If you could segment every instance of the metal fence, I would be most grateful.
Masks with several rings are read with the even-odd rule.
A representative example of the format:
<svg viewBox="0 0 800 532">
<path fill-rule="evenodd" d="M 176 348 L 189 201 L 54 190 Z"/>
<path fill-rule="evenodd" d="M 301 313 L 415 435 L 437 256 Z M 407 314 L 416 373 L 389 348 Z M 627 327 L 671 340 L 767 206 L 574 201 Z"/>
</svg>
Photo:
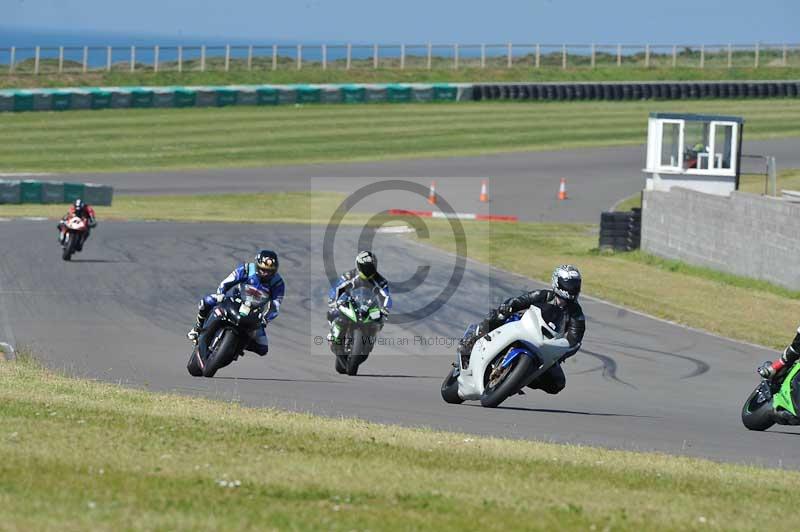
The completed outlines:
<svg viewBox="0 0 800 532">
<path fill-rule="evenodd" d="M 0 70 L 9 74 L 71 74 L 109 71 L 148 72 L 264 71 L 314 69 L 393 69 L 406 70 L 547 68 L 566 69 L 623 68 L 723 68 L 800 67 L 800 44 L 651 45 L 593 44 L 440 44 L 423 44 L 207 45 L 185 46 L 102 46 L 14 47 L 0 48 Z"/>
</svg>

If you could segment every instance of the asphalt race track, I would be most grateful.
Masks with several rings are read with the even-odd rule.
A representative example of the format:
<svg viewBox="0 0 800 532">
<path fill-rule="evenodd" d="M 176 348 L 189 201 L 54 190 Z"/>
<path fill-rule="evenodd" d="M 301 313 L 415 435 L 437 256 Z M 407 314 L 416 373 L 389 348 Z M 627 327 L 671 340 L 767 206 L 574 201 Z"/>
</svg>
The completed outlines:
<svg viewBox="0 0 800 532">
<path fill-rule="evenodd" d="M 800 468 L 799 429 L 779 427 L 764 433 L 748 432 L 738 419 L 742 402 L 758 381 L 753 368 L 774 353 L 665 323 L 586 298 L 588 329 L 583 351 L 565 364 L 568 388 L 556 397 L 535 390 L 508 400 L 501 408 L 490 410 L 473 405 L 446 405 L 440 398 L 439 387 L 454 354 L 449 338 L 459 337 L 466 324 L 482 315 L 492 301 L 538 284 L 469 262 L 454 296 L 436 312 L 415 323 L 387 325 L 381 336 L 388 341 L 378 347 L 356 378 L 335 374 L 332 357 L 314 338 L 325 334 L 324 310 L 327 281 L 322 273 L 321 230 L 304 226 L 101 222 L 84 251 L 72 263 L 61 262 L 54 223 L 18 220 L 0 223 L 5 252 L 0 270 L 0 334 L 15 336 L 1 339 L 33 347 L 50 365 L 73 373 L 158 390 L 168 390 L 335 416 L 355 416 L 373 421 L 508 437 L 599 445 L 634 450 L 647 450 L 780 467 Z M 288 289 L 282 314 L 269 328 L 271 353 L 263 359 L 250 353 L 213 379 L 191 378 L 184 369 L 191 345 L 183 337 L 193 320 L 197 298 L 213 289 L 238 261 L 249 258 L 255 249 L 267 246 L 279 250 Z M 433 300 L 452 274 L 454 257 L 410 242 L 402 235 L 379 234 L 374 243 L 384 272 L 400 292 L 420 265 L 429 265 L 426 281 L 414 290 L 395 294 L 395 316 Z M 349 268 L 360 232 L 346 227 L 337 234 L 336 269 Z"/>
<path fill-rule="evenodd" d="M 350 192 L 366 178 L 409 178 L 428 187 L 432 178 L 437 180 L 437 192 L 459 212 L 510 215 L 533 221 L 598 223 L 602 211 L 610 209 L 618 200 L 636 194 L 644 186 L 645 146 L 630 146 L 545 152 L 528 152 L 466 157 L 360 163 L 324 164 L 283 167 L 176 171 L 172 172 L 62 175 L 64 179 L 88 180 L 115 186 L 115 193 L 144 194 L 198 194 L 302 190 Z M 800 152 L 797 139 L 775 139 L 773 140 L 744 142 L 743 154 L 775 155 L 779 168 L 800 168 Z M 369 206 L 376 210 L 390 208 L 429 209 L 424 197 L 413 201 L 387 202 Z M 490 178 L 489 194 L 492 200 L 489 204 L 478 203 L 481 178 Z M 742 160 L 744 171 L 763 172 L 763 161 Z M 556 201 L 559 182 L 562 177 L 567 179 L 568 201 Z"/>
</svg>

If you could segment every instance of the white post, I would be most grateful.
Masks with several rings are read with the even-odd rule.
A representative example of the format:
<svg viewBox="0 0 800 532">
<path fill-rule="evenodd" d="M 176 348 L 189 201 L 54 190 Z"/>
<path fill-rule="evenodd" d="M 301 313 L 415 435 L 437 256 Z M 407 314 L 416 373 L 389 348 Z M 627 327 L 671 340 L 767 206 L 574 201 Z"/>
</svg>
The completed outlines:
<svg viewBox="0 0 800 532">
<path fill-rule="evenodd" d="M 106 71 L 111 71 L 112 61 L 112 48 L 111 46 L 107 46 L 106 55 Z"/>
<path fill-rule="evenodd" d="M 405 68 L 406 48 L 405 44 L 401 44 L 400 57 L 400 66 L 401 70 L 404 70 Z"/>
<path fill-rule="evenodd" d="M 11 49 L 10 54 L 9 73 L 13 73 L 15 68 L 15 63 L 16 47 L 12 45 Z"/>
<path fill-rule="evenodd" d="M 378 48 L 378 44 L 374 44 L 373 47 L 373 69 L 377 69 L 378 67 L 378 52 L 379 54 Z"/>
<path fill-rule="evenodd" d="M 159 69 L 159 64 L 160 46 L 155 44 L 154 49 L 154 65 L 153 63 L 154 71 L 157 73 Z"/>
<path fill-rule="evenodd" d="M 459 46 L 458 44 L 454 44 L 454 70 L 458 70 L 459 68 Z"/>
<path fill-rule="evenodd" d="M 201 72 L 205 72 L 206 60 L 206 45 L 201 45 L 201 56 L 200 61 L 201 65 Z"/>
<path fill-rule="evenodd" d="M 512 43 L 509 42 L 507 46 L 507 68 L 512 68 Z"/>
<path fill-rule="evenodd" d="M 427 45 L 427 69 L 431 71 L 432 65 L 432 44 L 430 41 Z"/>
<path fill-rule="evenodd" d="M 84 46 L 83 48 L 82 67 L 82 73 L 86 73 L 88 69 L 88 46 Z"/>
<path fill-rule="evenodd" d="M 178 60 L 178 72 L 180 73 L 182 72 L 183 54 L 183 46 L 179 44 L 177 54 L 178 52 L 178 57 L 177 62 Z"/>
<path fill-rule="evenodd" d="M 700 58 L 700 68 L 704 70 L 705 54 L 704 45 L 701 45 Z"/>
<path fill-rule="evenodd" d="M 646 43 L 645 54 L 645 67 L 648 68 L 650 67 L 650 45 Z"/>
<path fill-rule="evenodd" d="M 593 70 L 596 66 L 596 47 L 594 43 L 592 43 L 591 48 L 591 67 Z"/>
<path fill-rule="evenodd" d="M 567 49 L 566 44 L 562 44 L 562 69 L 566 70 L 567 66 Z"/>
<path fill-rule="evenodd" d="M 35 51 L 34 73 L 35 74 L 39 75 L 40 54 L 40 46 L 35 46 Z"/>
<path fill-rule="evenodd" d="M 481 67 L 483 70 L 486 66 L 486 48 L 485 43 L 481 45 Z"/>
<path fill-rule="evenodd" d="M 225 51 L 225 72 L 228 72 L 230 68 L 230 53 L 231 49 L 230 44 L 226 44 Z"/>
<path fill-rule="evenodd" d="M 785 67 L 787 66 L 787 44 L 784 44 L 782 50 L 782 66 Z"/>
<path fill-rule="evenodd" d="M 323 70 L 327 70 L 327 46 L 326 44 L 322 44 L 321 48 L 322 56 L 322 66 Z"/>
<path fill-rule="evenodd" d="M 273 44 L 272 49 L 272 69 L 273 71 L 277 69 L 278 48 L 276 44 Z"/>
<path fill-rule="evenodd" d="M 622 45 L 618 43 L 617 48 L 617 66 L 621 68 L 622 56 Z"/>
<path fill-rule="evenodd" d="M 247 67 L 248 71 L 252 70 L 253 50 L 253 46 L 252 44 L 248 46 Z"/>
<path fill-rule="evenodd" d="M 758 68 L 759 66 L 759 62 L 760 50 L 759 43 L 755 43 L 755 51 L 754 68 Z"/>
<path fill-rule="evenodd" d="M 536 44 L 535 57 L 535 66 L 537 69 L 540 68 L 541 62 L 541 48 L 540 44 Z"/>
<path fill-rule="evenodd" d="M 770 196 L 777 196 L 777 174 L 775 156 L 768 156 L 768 170 L 770 189 Z"/>
<path fill-rule="evenodd" d="M 136 55 L 135 50 L 135 45 L 130 46 L 130 72 L 134 72 L 135 70 Z"/>
<path fill-rule="evenodd" d="M 677 45 L 673 45 L 672 50 L 672 67 L 676 69 L 677 63 Z"/>
<path fill-rule="evenodd" d="M 348 43 L 346 47 L 346 70 L 350 70 L 351 68 L 352 51 L 352 47 L 351 43 Z"/>
<path fill-rule="evenodd" d="M 302 45 L 298 43 L 297 48 L 297 70 L 303 69 L 302 68 Z"/>
<path fill-rule="evenodd" d="M 729 43 L 727 47 L 727 65 L 729 69 L 732 68 L 732 45 Z"/>
<path fill-rule="evenodd" d="M 63 71 L 64 50 L 64 46 L 59 46 L 58 70 L 58 72 L 60 75 Z"/>
</svg>

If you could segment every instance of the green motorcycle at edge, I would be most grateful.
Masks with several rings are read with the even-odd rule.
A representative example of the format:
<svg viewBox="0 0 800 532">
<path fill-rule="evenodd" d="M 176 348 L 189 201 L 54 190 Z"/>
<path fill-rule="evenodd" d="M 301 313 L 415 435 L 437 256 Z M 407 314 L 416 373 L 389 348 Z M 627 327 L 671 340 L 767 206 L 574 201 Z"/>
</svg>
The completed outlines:
<svg viewBox="0 0 800 532">
<path fill-rule="evenodd" d="M 782 379 L 777 382 L 772 382 L 764 378 L 757 388 L 750 395 L 742 408 L 742 421 L 746 428 L 757 431 L 766 430 L 775 424 L 786 425 L 800 425 L 800 366 L 800 362 L 796 362 L 789 370 Z"/>
</svg>

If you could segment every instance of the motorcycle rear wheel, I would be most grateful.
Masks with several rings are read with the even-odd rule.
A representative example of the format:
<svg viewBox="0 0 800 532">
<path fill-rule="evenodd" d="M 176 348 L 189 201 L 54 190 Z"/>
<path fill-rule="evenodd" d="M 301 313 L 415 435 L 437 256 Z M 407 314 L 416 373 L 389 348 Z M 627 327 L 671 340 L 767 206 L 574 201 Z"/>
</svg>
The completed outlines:
<svg viewBox="0 0 800 532">
<path fill-rule="evenodd" d="M 461 404 L 465 400 L 461 398 L 458 393 L 458 383 L 457 379 L 456 368 L 452 368 L 444 380 L 441 387 L 441 396 L 446 403 L 453 404 Z"/>
<path fill-rule="evenodd" d="M 760 384 L 748 397 L 743 406 L 741 415 L 744 426 L 750 430 L 757 431 L 763 431 L 775 424 L 775 418 L 771 398 L 765 401 L 759 402 L 759 390 Z"/>
</svg>

